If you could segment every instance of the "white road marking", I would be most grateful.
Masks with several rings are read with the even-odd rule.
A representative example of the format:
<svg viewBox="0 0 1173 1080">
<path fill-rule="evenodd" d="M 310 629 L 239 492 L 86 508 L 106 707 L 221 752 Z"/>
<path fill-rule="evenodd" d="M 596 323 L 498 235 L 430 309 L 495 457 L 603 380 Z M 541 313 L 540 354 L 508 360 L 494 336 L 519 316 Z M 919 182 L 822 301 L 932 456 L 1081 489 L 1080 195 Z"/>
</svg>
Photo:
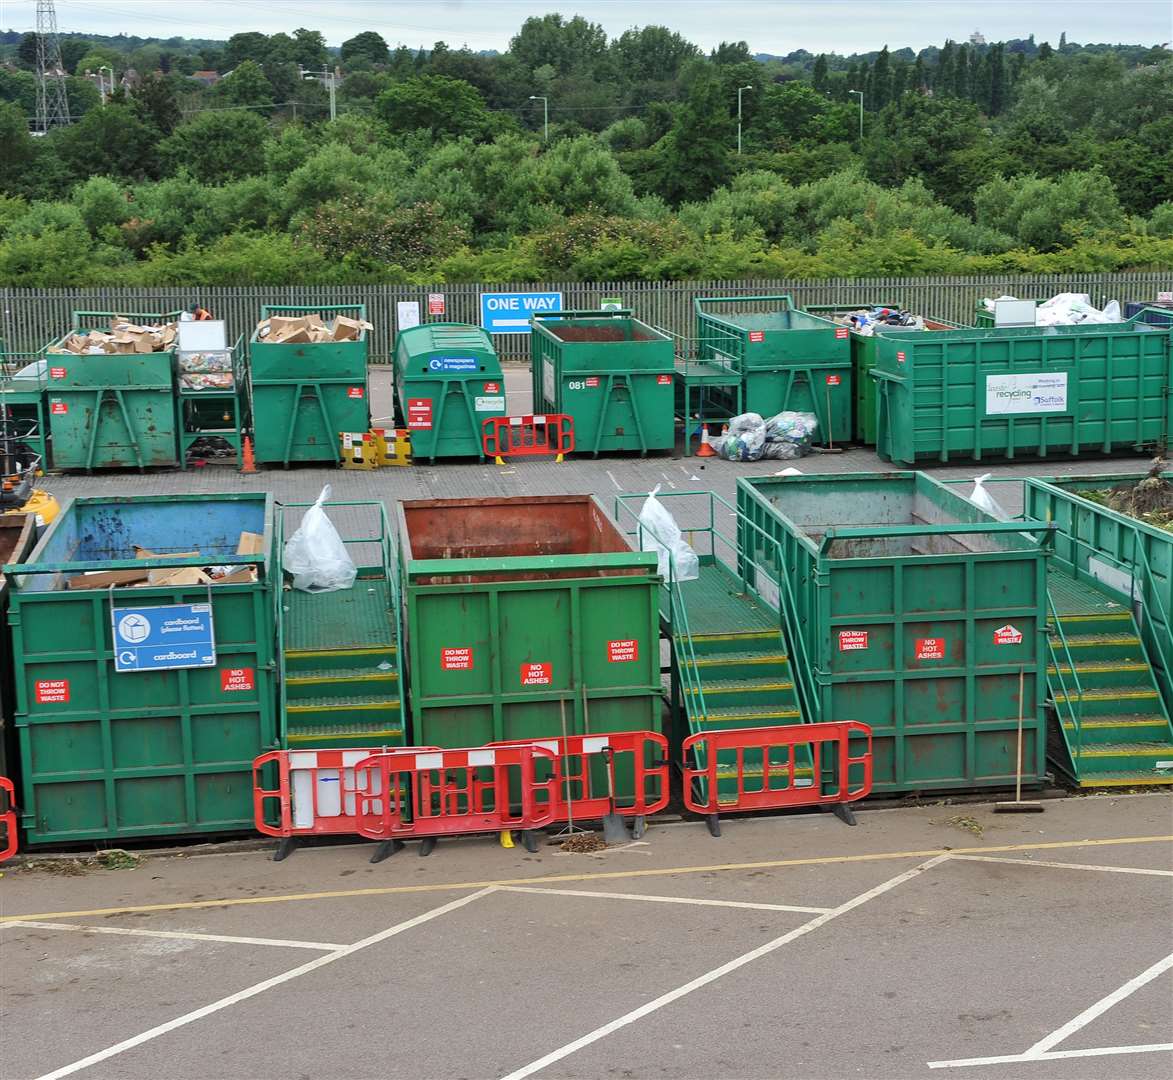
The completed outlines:
<svg viewBox="0 0 1173 1080">
<path fill-rule="evenodd" d="M 1055 1051 L 1034 1055 L 1024 1054 L 927 1063 L 929 1067 L 935 1069 L 1000 1064 L 1042 1062 L 1061 1059 L 1173 1051 L 1173 1042 L 1164 1044 L 1154 1044 Z"/>
<path fill-rule="evenodd" d="M 624 491 L 623 487 L 618 482 L 613 474 L 610 470 L 606 470 L 606 474 L 610 479 L 615 488 L 620 492 Z"/>
<path fill-rule="evenodd" d="M 691 993 L 813 931 L 937 865 L 950 859 L 948 853 L 934 857 L 903 873 L 812 919 L 798 927 L 666 993 L 507 1075 L 503 1080 L 521 1080 L 536 1073 L 626 1026 L 631 1024 Z"/>
<path fill-rule="evenodd" d="M 1089 864 L 1075 864 L 1063 862 L 971 855 L 958 855 L 953 857 L 958 860 L 986 862 L 1025 866 L 1034 866 L 1048 868 L 1080 870 L 1155 876 L 1173 877 L 1173 870 L 1112 866 Z"/>
<path fill-rule="evenodd" d="M 57 1080 L 115 1056 L 140 1045 L 297 978 L 464 906 L 497 890 L 491 886 L 474 892 L 315 959 L 141 1033 L 105 1049 L 43 1075 L 37 1080 Z"/>
<path fill-rule="evenodd" d="M 1170 954 L 1098 1001 L 1020 1054 L 929 1062 L 928 1066 L 933 1069 L 963 1067 L 1005 1063 L 1039 1061 L 1062 1057 L 1099 1056 L 1173 1050 L 1173 1044 L 1149 1044 L 1140 1046 L 1100 1048 L 1093 1050 L 1053 1051 L 1054 1047 L 1148 983 L 1173 968 L 1173 954 Z"/>
<path fill-rule="evenodd" d="M 550 888 L 507 886 L 500 891 L 534 894 L 555 895 L 689 905 L 816 914 L 830 913 L 831 908 L 783 905 L 777 904 L 664 896 Z"/>
<path fill-rule="evenodd" d="M 146 929 L 105 926 L 92 926 L 54 922 L 14 921 L 3 925 L 53 930 L 60 930 L 99 934 L 121 935 L 210 942 L 300 948 L 327 952 L 346 948 L 344 944 L 209 934 L 194 932 L 164 931 Z"/>
</svg>

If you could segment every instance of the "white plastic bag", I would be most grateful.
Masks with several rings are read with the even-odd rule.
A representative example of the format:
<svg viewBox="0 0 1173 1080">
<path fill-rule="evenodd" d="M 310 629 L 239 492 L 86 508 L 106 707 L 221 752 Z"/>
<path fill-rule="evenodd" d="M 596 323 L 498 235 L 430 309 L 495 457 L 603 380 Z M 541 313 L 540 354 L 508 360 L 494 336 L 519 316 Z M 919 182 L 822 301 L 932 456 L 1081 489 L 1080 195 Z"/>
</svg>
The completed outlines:
<svg viewBox="0 0 1173 1080">
<path fill-rule="evenodd" d="M 315 503 L 305 514 L 299 527 L 286 543 L 283 552 L 284 569 L 293 575 L 293 588 L 309 592 L 341 591 L 351 588 L 357 575 L 357 569 L 337 531 L 329 519 L 323 505 L 330 498 L 331 488 L 326 484 Z"/>
<path fill-rule="evenodd" d="M 984 474 L 974 479 L 974 488 L 969 497 L 969 501 L 982 510 L 1001 521 L 1010 521 L 1010 516 L 984 486 L 985 481 L 989 480 L 992 474 Z"/>
<path fill-rule="evenodd" d="M 671 556 L 673 580 L 678 581 L 693 580 L 699 578 L 699 560 L 696 553 L 683 538 L 682 534 L 672 515 L 657 498 L 661 485 L 657 485 L 647 497 L 639 515 L 641 549 L 645 551 L 656 551 L 658 556 L 658 573 L 667 580 L 669 573 L 669 561 Z"/>
</svg>

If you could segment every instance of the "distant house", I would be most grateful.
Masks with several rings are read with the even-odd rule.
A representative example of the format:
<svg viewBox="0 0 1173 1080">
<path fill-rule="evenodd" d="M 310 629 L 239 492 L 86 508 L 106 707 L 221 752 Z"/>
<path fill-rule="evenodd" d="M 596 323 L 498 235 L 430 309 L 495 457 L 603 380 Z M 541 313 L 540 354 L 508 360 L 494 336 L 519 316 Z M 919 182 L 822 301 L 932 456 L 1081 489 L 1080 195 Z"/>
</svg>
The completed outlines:
<svg viewBox="0 0 1173 1080">
<path fill-rule="evenodd" d="M 141 83 L 141 77 L 135 68 L 127 68 L 124 72 L 120 80 L 120 85 L 123 89 L 132 90 L 138 87 Z"/>
<path fill-rule="evenodd" d="M 211 87 L 220 81 L 221 77 L 217 71 L 213 70 L 201 70 L 193 73 L 190 78 L 199 82 L 206 87 Z"/>
</svg>

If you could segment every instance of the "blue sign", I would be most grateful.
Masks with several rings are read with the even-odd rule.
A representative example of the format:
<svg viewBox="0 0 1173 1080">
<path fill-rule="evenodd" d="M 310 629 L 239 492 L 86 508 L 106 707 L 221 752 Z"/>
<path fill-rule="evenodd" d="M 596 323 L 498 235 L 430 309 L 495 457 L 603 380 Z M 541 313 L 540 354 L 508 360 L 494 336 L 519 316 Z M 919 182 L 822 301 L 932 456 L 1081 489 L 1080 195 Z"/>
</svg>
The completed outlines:
<svg viewBox="0 0 1173 1080">
<path fill-rule="evenodd" d="M 491 333 L 530 333 L 530 315 L 562 311 L 562 293 L 481 293 L 481 326 Z"/>
<path fill-rule="evenodd" d="M 429 361 L 429 370 L 436 371 L 475 372 L 480 368 L 476 359 L 468 357 L 448 357 L 446 358 L 434 358 Z"/>
<path fill-rule="evenodd" d="M 116 672 L 127 672 L 216 666 L 216 655 L 211 604 L 203 603 L 112 609 L 113 646 Z"/>
</svg>

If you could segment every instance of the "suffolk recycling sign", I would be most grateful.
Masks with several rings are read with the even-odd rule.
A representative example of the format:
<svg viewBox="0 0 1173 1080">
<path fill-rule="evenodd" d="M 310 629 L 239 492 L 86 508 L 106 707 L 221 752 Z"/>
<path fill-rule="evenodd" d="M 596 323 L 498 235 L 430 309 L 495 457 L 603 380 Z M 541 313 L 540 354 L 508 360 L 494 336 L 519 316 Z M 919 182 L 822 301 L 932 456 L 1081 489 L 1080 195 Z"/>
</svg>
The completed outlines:
<svg viewBox="0 0 1173 1080">
<path fill-rule="evenodd" d="M 480 297 L 481 305 L 481 326 L 490 333 L 531 333 L 530 320 L 531 315 L 562 311 L 563 296 L 562 292 L 521 292 L 517 293 L 482 293 Z"/>
<path fill-rule="evenodd" d="M 212 609 L 209 603 L 112 609 L 113 648 L 116 672 L 150 671 L 185 668 L 215 667 L 216 656 Z"/>
</svg>

